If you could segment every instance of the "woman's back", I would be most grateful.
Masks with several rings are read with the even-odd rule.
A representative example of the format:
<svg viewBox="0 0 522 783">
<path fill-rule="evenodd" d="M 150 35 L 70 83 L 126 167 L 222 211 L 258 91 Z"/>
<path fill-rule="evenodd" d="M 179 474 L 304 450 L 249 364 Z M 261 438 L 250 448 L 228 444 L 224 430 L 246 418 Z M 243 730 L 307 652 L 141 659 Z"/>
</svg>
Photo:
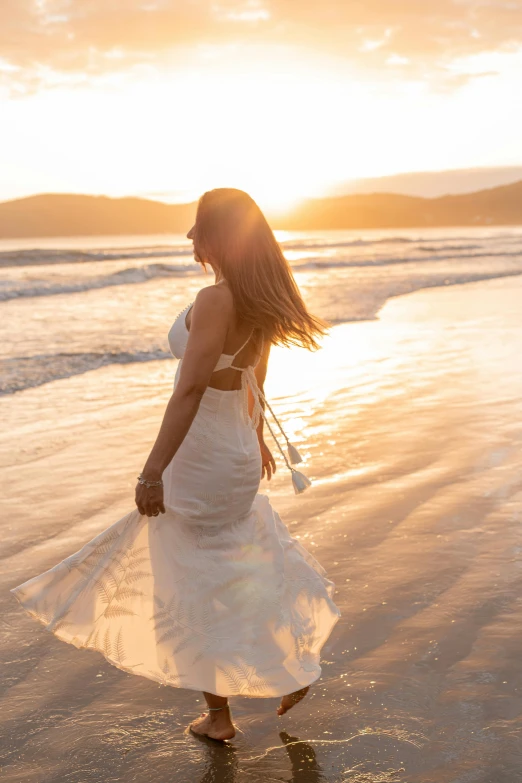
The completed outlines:
<svg viewBox="0 0 522 783">
<path fill-rule="evenodd" d="M 257 367 L 260 363 L 262 356 L 265 366 L 268 358 L 269 344 L 264 344 L 259 330 L 254 329 L 239 318 L 233 302 L 233 297 L 224 280 L 211 288 L 226 289 L 221 293 L 229 299 L 229 308 L 227 316 L 226 334 L 222 350 L 208 383 L 208 387 L 224 391 L 238 390 L 242 387 L 241 370 L 250 366 Z M 185 353 L 191 328 L 192 314 L 194 303 L 190 303 L 178 316 L 171 327 L 168 337 L 171 351 L 175 357 L 181 360 Z M 263 369 L 263 378 L 266 371 L 266 365 Z"/>
</svg>

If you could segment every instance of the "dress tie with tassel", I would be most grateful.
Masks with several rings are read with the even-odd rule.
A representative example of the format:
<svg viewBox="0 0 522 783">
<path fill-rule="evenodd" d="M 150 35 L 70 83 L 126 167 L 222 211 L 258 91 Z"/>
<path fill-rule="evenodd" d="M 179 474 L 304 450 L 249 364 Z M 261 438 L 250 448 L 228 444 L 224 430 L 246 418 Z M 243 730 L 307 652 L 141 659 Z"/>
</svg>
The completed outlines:
<svg viewBox="0 0 522 783">
<path fill-rule="evenodd" d="M 248 419 L 248 387 L 250 387 L 254 402 L 251 418 L 252 429 L 257 429 L 261 417 L 262 417 L 287 467 L 291 472 L 293 488 L 296 494 L 301 494 L 312 484 L 307 476 L 293 466 L 303 461 L 296 447 L 291 443 L 280 422 L 258 385 L 254 366 L 240 367 L 231 363 L 227 367 L 241 372 L 241 383 L 245 401 L 245 414 Z M 287 455 L 282 447 L 266 415 L 264 405 L 268 409 L 286 442 L 287 448 Z M 246 347 L 252 336 L 253 330 L 247 340 L 232 357 L 232 362 L 239 353 Z"/>
</svg>

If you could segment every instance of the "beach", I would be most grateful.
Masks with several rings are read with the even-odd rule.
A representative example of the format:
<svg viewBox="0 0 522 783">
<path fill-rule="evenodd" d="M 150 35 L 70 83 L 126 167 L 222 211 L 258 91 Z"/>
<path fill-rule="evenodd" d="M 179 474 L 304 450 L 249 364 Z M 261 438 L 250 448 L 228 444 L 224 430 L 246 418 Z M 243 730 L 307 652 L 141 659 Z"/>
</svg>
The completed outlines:
<svg viewBox="0 0 522 783">
<path fill-rule="evenodd" d="M 0 439 L 3 485 L 1 597 L 3 685 L 0 706 L 1 759 L 6 779 L 33 783 L 135 781 L 221 783 L 288 781 L 297 783 L 513 783 L 522 779 L 520 742 L 522 666 L 521 660 L 522 434 L 522 275 L 423 290 L 389 299 L 375 319 L 336 324 L 318 354 L 274 349 L 266 392 L 306 458 L 304 469 L 314 483 L 304 496 L 295 496 L 282 464 L 272 482 L 261 485 L 291 531 L 319 560 L 336 586 L 335 599 L 343 615 L 323 650 L 323 674 L 304 702 L 278 720 L 275 700 L 232 699 L 233 716 L 241 730 L 230 748 L 184 734 L 185 727 L 205 706 L 199 693 L 170 688 L 118 671 L 96 653 L 78 650 L 54 638 L 24 613 L 8 590 L 59 562 L 132 508 L 135 478 L 152 443 L 172 386 L 176 362 L 149 354 L 146 361 L 113 362 L 29 386 L 0 398 L 4 426 Z M 70 311 L 69 335 L 78 356 L 82 321 L 93 301 L 91 289 L 67 311 L 66 293 L 40 298 L 41 331 L 30 334 L 36 354 L 42 354 L 42 334 L 62 345 L 68 330 L 60 320 Z M 85 353 L 114 348 L 110 336 L 126 305 L 150 307 L 150 293 L 130 294 L 121 288 L 103 288 L 105 318 L 85 331 Z M 121 334 L 121 350 L 147 322 L 149 339 L 139 331 L 140 351 L 164 350 L 154 344 L 164 305 Z M 189 274 L 174 298 L 174 316 L 199 285 Z M 20 324 L 37 298 L 32 296 L 6 302 Z"/>
</svg>

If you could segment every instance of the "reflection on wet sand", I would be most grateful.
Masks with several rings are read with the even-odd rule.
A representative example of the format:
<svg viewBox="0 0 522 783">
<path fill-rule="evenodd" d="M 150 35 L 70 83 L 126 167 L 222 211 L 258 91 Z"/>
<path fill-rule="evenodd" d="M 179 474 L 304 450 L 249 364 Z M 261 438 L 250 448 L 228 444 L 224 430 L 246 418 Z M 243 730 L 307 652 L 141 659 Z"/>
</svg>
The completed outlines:
<svg viewBox="0 0 522 783">
<path fill-rule="evenodd" d="M 312 745 L 284 731 L 280 731 L 279 736 L 282 744 L 266 749 L 262 755 L 248 758 L 242 758 L 239 749 L 229 742 L 221 743 L 203 736 L 189 735 L 195 738 L 196 742 L 201 744 L 205 766 L 204 773 L 197 783 L 242 783 L 248 774 L 248 779 L 252 779 L 247 770 L 256 769 L 251 763 L 258 762 L 271 754 L 282 755 L 286 751 L 290 764 L 291 775 L 288 779 L 289 783 L 320 783 L 326 780 L 323 776 Z"/>
<path fill-rule="evenodd" d="M 277 700 L 233 699 L 232 709 L 241 732 L 227 749 L 183 734 L 185 727 L 202 709 L 201 694 L 159 686 L 112 668 L 94 653 L 76 650 L 42 631 L 14 603 L 7 589 L 63 559 L 129 509 L 137 470 L 152 439 L 172 383 L 174 366 L 169 362 L 107 367 L 0 399 L 5 429 L 0 435 L 0 464 L 9 496 L 3 501 L 1 586 L 3 690 L 0 696 L 0 755 L 7 778 L 32 783 L 107 783 L 112 780 L 165 783 L 269 783 L 517 783 L 522 768 L 521 733 L 522 537 L 522 401 L 521 322 L 522 280 L 514 278 L 414 294 L 388 302 L 379 321 L 338 326 L 316 356 L 275 351 L 268 392 L 306 457 L 305 471 L 315 482 L 304 498 L 291 496 L 283 470 L 264 488 L 292 532 L 321 561 L 336 584 L 342 617 L 323 652 L 323 676 L 304 701 L 279 720 L 275 713 Z"/>
<path fill-rule="evenodd" d="M 292 783 L 319 783 L 324 780 L 313 747 L 296 737 L 291 736 L 286 731 L 278 733 L 285 748 L 291 763 L 292 779 Z"/>
<path fill-rule="evenodd" d="M 221 743 L 211 739 L 203 737 L 199 737 L 196 739 L 205 746 L 205 770 L 203 776 L 199 779 L 199 783 L 240 783 L 241 779 L 239 774 L 240 768 L 237 749 L 231 744 L 227 743 Z"/>
</svg>

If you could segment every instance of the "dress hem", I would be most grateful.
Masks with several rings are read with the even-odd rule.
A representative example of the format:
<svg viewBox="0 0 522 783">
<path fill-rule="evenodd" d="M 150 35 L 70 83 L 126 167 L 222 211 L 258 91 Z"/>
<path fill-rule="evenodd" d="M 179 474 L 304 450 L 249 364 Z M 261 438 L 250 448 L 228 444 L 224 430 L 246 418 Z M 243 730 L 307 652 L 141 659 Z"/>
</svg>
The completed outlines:
<svg viewBox="0 0 522 783">
<path fill-rule="evenodd" d="M 38 621 L 48 633 L 54 636 L 61 641 L 71 644 L 77 649 L 90 651 L 98 653 L 109 663 L 121 671 L 135 676 L 139 676 L 164 686 L 174 687 L 183 690 L 190 690 L 202 692 L 206 689 L 200 686 L 192 685 L 185 683 L 181 685 L 141 671 L 136 671 L 132 668 L 126 667 L 107 655 L 100 649 L 86 645 L 74 640 L 74 637 L 68 638 L 49 628 L 45 621 L 42 617 L 25 606 L 17 588 L 10 589 L 10 591 L 27 614 Z M 232 698 L 237 696 L 247 698 L 279 698 L 292 692 L 286 689 L 280 693 L 261 694 L 257 693 L 218 693 L 210 690 L 205 691 L 224 698 Z M 296 682 L 296 690 L 309 686 L 320 679 L 322 672 L 320 669 L 319 675 L 315 676 L 308 682 Z M 334 628 L 340 618 L 336 616 L 324 640 L 326 642 Z"/>
</svg>

